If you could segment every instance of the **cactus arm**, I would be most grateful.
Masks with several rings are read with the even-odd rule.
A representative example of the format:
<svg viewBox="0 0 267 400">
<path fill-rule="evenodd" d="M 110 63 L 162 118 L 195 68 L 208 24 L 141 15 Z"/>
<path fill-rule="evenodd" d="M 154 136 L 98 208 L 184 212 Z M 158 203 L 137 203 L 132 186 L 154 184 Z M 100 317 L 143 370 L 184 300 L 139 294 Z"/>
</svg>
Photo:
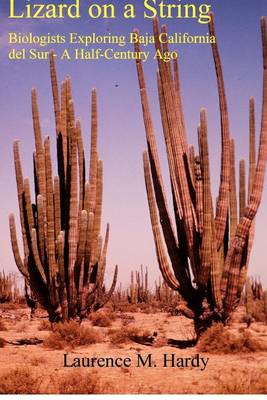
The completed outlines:
<svg viewBox="0 0 267 400">
<path fill-rule="evenodd" d="M 200 270 L 198 276 L 198 283 L 202 286 L 206 285 L 208 281 L 210 275 L 211 261 L 211 252 L 212 230 L 211 221 L 213 213 L 212 207 L 210 175 L 209 156 L 207 136 L 207 121 L 206 110 L 202 109 L 201 111 L 200 118 L 201 122 L 200 127 L 200 143 L 202 163 L 203 179 L 203 229 L 201 249 L 201 261 Z"/>
<path fill-rule="evenodd" d="M 26 212 L 27 217 L 25 223 L 27 228 L 26 229 L 27 234 L 30 235 L 31 229 L 35 226 L 33 213 L 32 206 L 30 190 L 30 183 L 28 178 L 25 178 L 24 181 L 24 197 Z"/>
<path fill-rule="evenodd" d="M 56 71 L 55 62 L 55 54 L 53 50 L 51 50 L 50 53 L 50 73 L 52 86 L 52 90 L 54 105 L 55 120 L 56 126 L 56 131 L 57 135 L 59 135 L 61 128 L 60 106 L 60 101 L 58 87 L 57 75 Z"/>
<path fill-rule="evenodd" d="M 160 167 L 152 121 L 147 95 L 143 71 L 141 63 L 137 62 L 137 68 L 143 114 L 145 128 L 148 147 L 151 170 L 157 204 L 160 216 L 160 221 L 168 253 L 174 264 L 176 269 L 186 269 L 187 262 L 186 257 L 183 257 L 183 263 L 180 264 L 179 257 L 182 257 L 182 250 L 179 252 L 177 245 L 177 240 L 175 236 L 172 224 L 167 205 L 166 199 Z M 175 179 L 173 182 L 174 191 L 178 192 Z M 179 208 L 179 201 L 177 196 L 177 204 Z M 177 252 L 181 253 L 177 257 Z"/>
<path fill-rule="evenodd" d="M 90 155 L 89 178 L 90 187 L 89 206 L 89 212 L 95 212 L 96 201 L 97 183 L 98 156 L 97 151 L 98 124 L 97 119 L 98 119 L 97 98 L 97 93 L 95 89 L 93 89 L 91 95 L 91 140 Z"/>
<path fill-rule="evenodd" d="M 221 121 L 221 139 L 222 143 L 221 168 L 220 186 L 215 218 L 216 226 L 217 249 L 219 250 L 222 245 L 226 227 L 229 195 L 230 175 L 230 141 L 229 124 L 227 103 L 222 69 L 220 56 L 216 39 L 216 43 L 212 43 L 212 50 L 216 72 L 220 107 Z M 209 31 L 210 35 L 215 36 L 214 17 L 211 12 L 211 20 L 209 24 Z"/>
<path fill-rule="evenodd" d="M 190 181 L 188 171 L 188 164 L 185 160 L 184 153 L 185 155 L 185 150 L 182 145 L 184 140 L 183 136 L 182 127 L 175 111 L 175 97 L 173 83 L 167 69 L 165 63 L 158 59 L 159 69 L 162 86 L 162 91 L 166 109 L 166 113 L 168 117 L 168 131 L 171 143 L 172 150 L 177 182 L 180 191 L 181 203 L 183 208 L 184 224 L 184 230 L 186 241 L 188 251 L 192 269 L 195 276 L 196 276 L 196 267 L 197 261 L 195 258 L 195 250 L 194 246 L 195 242 L 194 228 L 195 222 L 195 217 L 192 204 L 189 185 Z M 156 49 L 161 51 L 161 46 L 159 42 L 159 33 L 158 20 L 154 18 L 153 25 Z"/>
<path fill-rule="evenodd" d="M 95 265 L 97 261 L 97 244 L 101 226 L 102 205 L 103 193 L 103 166 L 102 161 L 98 160 L 97 172 L 96 193 L 95 211 L 94 220 L 93 232 L 90 262 L 91 266 Z"/>
<path fill-rule="evenodd" d="M 232 241 L 235 235 L 235 233 L 237 225 L 238 220 L 237 219 L 237 202 L 236 187 L 236 183 L 235 162 L 235 148 L 234 141 L 232 138 L 230 141 L 230 241 Z"/>
<path fill-rule="evenodd" d="M 239 219 L 240 221 L 243 216 L 245 211 L 246 205 L 246 192 L 245 167 L 245 160 L 241 160 L 239 166 Z"/>
<path fill-rule="evenodd" d="M 261 24 L 262 34 L 263 60 L 263 93 L 262 116 L 260 139 L 257 164 L 249 202 L 244 214 L 237 228 L 236 235 L 231 245 L 226 259 L 226 263 L 229 266 L 226 293 L 224 304 L 225 304 L 226 315 L 229 315 L 235 303 L 237 295 L 239 275 L 242 259 L 242 255 L 249 233 L 251 227 L 261 201 L 265 175 L 267 152 L 267 41 L 266 18 L 262 18 Z"/>
<path fill-rule="evenodd" d="M 190 146 L 189 149 L 189 156 L 190 166 L 192 173 L 192 177 L 194 185 L 194 188 L 196 184 L 195 167 L 195 151 L 194 146 Z"/>
<path fill-rule="evenodd" d="M 80 121 L 77 121 L 76 125 L 77 139 L 78 152 L 79 168 L 79 211 L 81 212 L 84 208 L 84 195 L 85 175 L 85 162 L 83 145 L 83 141 L 81 133 L 81 125 Z"/>
<path fill-rule="evenodd" d="M 62 283 L 65 282 L 65 277 L 64 258 L 64 231 L 61 231 L 58 236 L 57 239 L 57 257 L 58 269 L 60 276 L 61 281 Z"/>
<path fill-rule="evenodd" d="M 251 193 L 255 173 L 256 163 L 256 159 L 255 138 L 255 105 L 254 98 L 250 98 L 249 103 L 249 174 L 248 195 L 248 200 Z"/>
<path fill-rule="evenodd" d="M 195 178 L 196 184 L 195 182 L 196 192 L 196 210 L 198 221 L 198 229 L 201 236 L 202 236 L 203 232 L 203 179 L 201 170 L 201 166 L 200 157 L 196 155 L 195 160 Z"/>
<path fill-rule="evenodd" d="M 69 234 L 68 238 L 69 256 L 68 264 L 69 282 L 70 304 L 70 308 L 73 312 L 75 304 L 75 292 L 74 271 L 75 263 L 77 255 L 77 245 L 78 225 L 77 221 L 78 217 L 78 187 L 77 183 L 78 177 L 77 154 L 77 145 L 76 130 L 74 126 L 72 126 L 71 133 L 71 153 L 70 162 L 71 166 L 70 179 L 70 200 L 69 223 Z"/>
<path fill-rule="evenodd" d="M 77 258 L 75 268 L 80 269 L 84 257 L 85 251 L 86 242 L 87 222 L 87 211 L 85 210 L 84 209 L 81 213 L 81 220 L 79 232 L 79 236 L 77 254 Z"/>
<path fill-rule="evenodd" d="M 164 279 L 165 279 L 169 286 L 174 290 L 179 290 L 180 286 L 178 281 L 171 272 L 165 252 L 160 232 L 159 222 L 158 219 L 155 198 L 153 192 L 153 188 L 149 168 L 149 164 L 148 157 L 147 153 L 144 153 L 144 169 L 146 186 L 150 215 L 152 227 L 155 243 L 157 256 L 160 269 Z"/>
<path fill-rule="evenodd" d="M 37 269 L 41 277 L 44 284 L 46 285 L 47 283 L 47 281 L 43 266 L 39 256 L 39 254 L 37 242 L 37 236 L 35 228 L 31 229 L 31 247 L 35 263 Z"/>
<path fill-rule="evenodd" d="M 54 179 L 54 210 L 55 218 L 54 216 L 55 222 L 55 238 L 57 238 L 60 233 L 61 229 L 61 213 L 60 194 L 60 181 L 58 176 L 55 176 Z"/>
<path fill-rule="evenodd" d="M 101 296 L 101 293 L 100 295 L 92 306 L 95 312 L 96 311 L 100 308 L 102 308 L 110 299 L 115 289 L 117 281 L 118 271 L 118 267 L 116 264 L 115 268 L 112 283 L 110 288 L 108 292 L 105 294 Z M 89 299 L 89 303 L 90 305 L 90 301 Z"/>
<path fill-rule="evenodd" d="M 34 88 L 31 95 L 32 103 L 32 113 L 34 133 L 35 138 L 36 160 L 36 173 L 38 184 L 39 193 L 36 195 L 40 194 L 45 197 L 46 190 L 45 167 L 44 149 L 42 142 L 42 136 L 39 116 L 39 112 L 37 98 L 37 92 Z"/>
<path fill-rule="evenodd" d="M 45 258 L 45 242 L 44 223 L 44 207 L 43 196 L 38 194 L 37 199 L 37 219 L 38 239 L 38 243 L 40 251 L 41 261 L 44 262 Z"/>
<path fill-rule="evenodd" d="M 103 249 L 101 253 L 100 258 L 98 262 L 98 268 L 96 281 L 97 283 L 96 284 L 100 287 L 103 285 L 105 269 L 106 261 L 107 249 L 108 245 L 110 228 L 109 224 L 107 224 L 104 243 Z"/>
<path fill-rule="evenodd" d="M 17 239 L 16 227 L 14 214 L 10 214 L 9 219 L 10 234 L 12 247 L 13 252 L 15 261 L 17 266 L 19 270 L 26 279 L 29 279 L 29 274 L 27 268 L 23 263 L 22 259 L 20 255 Z"/>
<path fill-rule="evenodd" d="M 17 191 L 20 215 L 21 229 L 23 241 L 24 254 L 26 265 L 27 263 L 27 259 L 29 255 L 29 251 L 26 232 L 25 226 L 24 205 L 23 197 L 24 197 L 23 179 L 23 175 L 21 165 L 19 147 L 19 142 L 15 141 L 13 145 L 14 160 L 15 166 L 15 170 L 17 187 Z"/>
<path fill-rule="evenodd" d="M 55 235 L 54 212 L 54 205 L 53 188 L 52 171 L 52 167 L 50 147 L 50 141 L 49 137 L 46 137 L 44 142 L 45 152 L 46 179 L 46 204 L 47 226 L 47 250 L 46 248 L 49 270 L 49 274 L 50 281 L 51 283 L 56 274 L 55 246 Z"/>
<path fill-rule="evenodd" d="M 68 157 L 67 150 L 68 146 L 67 139 L 67 92 L 66 94 L 67 89 L 67 85 L 66 80 L 64 80 L 61 85 L 61 109 L 60 113 L 61 117 L 61 138 L 58 139 L 61 140 L 60 148 L 61 146 L 63 169 L 62 174 L 64 171 L 63 177 L 64 177 L 62 185 L 63 184 L 64 186 L 67 172 L 67 155 Z M 61 168 L 62 170 L 62 165 Z"/>
</svg>

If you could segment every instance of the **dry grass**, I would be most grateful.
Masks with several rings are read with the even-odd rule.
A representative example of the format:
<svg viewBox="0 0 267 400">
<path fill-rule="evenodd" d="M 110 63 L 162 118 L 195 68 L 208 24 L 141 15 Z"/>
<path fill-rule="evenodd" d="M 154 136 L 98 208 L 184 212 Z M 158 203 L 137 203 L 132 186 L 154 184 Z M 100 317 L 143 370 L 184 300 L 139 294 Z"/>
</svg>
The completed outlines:
<svg viewBox="0 0 267 400">
<path fill-rule="evenodd" d="M 150 332 L 140 330 L 140 328 L 134 326 L 132 327 L 125 327 L 122 329 L 110 329 L 108 332 L 108 336 L 111 343 L 115 345 L 119 346 L 123 344 L 128 343 L 132 341 L 138 342 L 143 341 L 145 341 L 148 336 L 150 336 Z"/>
<path fill-rule="evenodd" d="M 267 375 L 267 370 L 259 372 L 255 372 L 255 369 L 251 370 L 245 369 L 243 370 L 231 368 L 228 372 L 221 371 L 219 375 L 215 378 L 218 382 L 216 393 L 225 394 L 267 394 L 267 381 L 263 377 Z"/>
<path fill-rule="evenodd" d="M 6 324 L 5 326 L 4 320 L 3 322 L 0 318 L 0 331 L 7 331 Z"/>
<path fill-rule="evenodd" d="M 16 328 L 14 328 L 16 332 L 23 332 L 27 331 L 27 330 L 29 327 L 29 323 L 24 322 L 20 322 L 19 324 L 14 327 Z"/>
<path fill-rule="evenodd" d="M 199 351 L 221 354 L 228 354 L 245 352 L 245 353 L 258 351 L 263 350 L 262 345 L 258 341 L 254 339 L 249 331 L 245 330 L 242 331 L 237 334 L 230 332 L 225 328 L 223 324 L 217 323 L 212 326 L 206 331 L 202 335 L 199 340 L 198 347 Z"/>
<path fill-rule="evenodd" d="M 93 326 L 106 327 L 110 327 L 112 323 L 115 319 L 116 318 L 114 313 L 109 313 L 102 311 L 98 312 L 97 312 L 91 315 L 91 319 Z"/>
<path fill-rule="evenodd" d="M 254 299 L 251 305 L 251 316 L 254 320 L 256 322 L 265 322 L 264 302 L 264 300 Z M 245 315 L 244 320 L 244 322 L 247 322 L 248 315 Z"/>
<path fill-rule="evenodd" d="M 43 356 L 39 357 L 35 356 L 31 358 L 30 361 L 31 365 L 34 366 L 44 365 L 46 364 L 46 360 L 45 357 L 41 357 Z"/>
<path fill-rule="evenodd" d="M 102 382 L 102 381 L 96 372 L 89 372 L 72 371 L 62 377 L 61 378 L 58 383 L 58 393 L 63 394 L 95 394 L 108 393 L 110 386 L 109 384 Z"/>
<path fill-rule="evenodd" d="M 25 309 L 26 306 L 25 301 L 25 299 L 23 303 L 2 303 L 1 305 L 1 309 L 4 310 L 12 310 Z"/>
<path fill-rule="evenodd" d="M 47 331 L 51 330 L 51 324 L 47 319 L 43 319 L 39 324 L 38 329 L 40 331 Z"/>
<path fill-rule="evenodd" d="M 5 339 L 1 338 L 0 339 L 0 348 L 1 348 L 5 347 L 6 343 Z"/>
<path fill-rule="evenodd" d="M 68 348 L 72 349 L 79 346 L 89 345 L 101 342 L 103 339 L 102 335 L 96 330 L 92 328 L 83 327 L 74 321 L 68 321 L 70 322 L 60 323 L 55 326 L 53 332 L 51 332 L 45 341 L 43 346 L 53 349 L 63 349 Z"/>
<path fill-rule="evenodd" d="M 116 311 L 125 312 L 138 312 L 140 311 L 139 307 L 135 304 L 130 304 L 127 302 L 124 303 L 122 302 L 115 306 Z"/>
<path fill-rule="evenodd" d="M 41 382 L 40 377 L 36 378 L 30 371 L 28 368 L 22 367 L 24 368 L 17 368 L 3 374 L 0 378 L 0 394 L 36 394 L 40 393 L 40 386 Z"/>
</svg>

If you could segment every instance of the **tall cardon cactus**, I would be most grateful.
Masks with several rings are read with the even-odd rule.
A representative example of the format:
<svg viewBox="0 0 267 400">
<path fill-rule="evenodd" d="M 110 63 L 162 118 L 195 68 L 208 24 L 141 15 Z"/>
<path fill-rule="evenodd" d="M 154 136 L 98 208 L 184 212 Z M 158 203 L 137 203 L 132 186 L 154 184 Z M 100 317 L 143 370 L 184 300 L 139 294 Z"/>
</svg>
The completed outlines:
<svg viewBox="0 0 267 400">
<path fill-rule="evenodd" d="M 195 326 L 198 335 L 214 321 L 227 321 L 238 303 L 246 280 L 248 264 L 253 240 L 254 221 L 261 199 L 263 189 L 267 151 L 267 52 L 266 19 L 262 18 L 261 24 L 263 49 L 263 65 L 264 69 L 262 117 L 259 149 L 257 163 L 255 159 L 255 129 L 254 100 L 250 99 L 250 146 L 248 196 L 246 195 L 245 174 L 245 161 L 240 161 L 239 215 L 237 211 L 237 201 L 234 140 L 230 138 L 230 134 L 227 103 L 221 61 L 217 41 L 211 45 L 217 78 L 221 123 L 221 169 L 219 193 L 214 207 L 211 191 L 211 182 L 207 131 L 207 113 L 205 109 L 201 110 L 198 131 L 198 151 L 188 145 L 181 93 L 178 63 L 174 60 L 174 67 L 158 57 L 158 70 L 157 81 L 161 118 L 166 147 L 174 208 L 175 225 L 171 219 L 161 171 L 142 63 L 137 60 L 137 69 L 148 151 L 143 155 L 145 180 L 153 233 L 159 266 L 164 279 L 171 288 L 178 291 L 187 303 L 187 307 L 194 312 Z M 160 42 L 159 36 L 161 32 L 167 33 L 164 25 L 160 30 L 157 18 L 154 23 L 155 45 L 160 54 L 169 50 L 167 45 Z M 215 36 L 214 18 L 212 14 L 209 26 L 210 34 Z M 140 46 L 136 43 L 136 51 L 140 51 Z"/>
<path fill-rule="evenodd" d="M 103 179 L 103 165 L 98 156 L 97 143 L 98 130 L 97 111 L 97 90 L 92 90 L 91 121 L 91 140 L 89 177 L 86 181 L 86 169 L 80 120 L 76 120 L 70 78 L 64 80 L 59 93 L 54 53 L 50 52 L 50 68 L 55 118 L 57 149 L 57 163 L 58 175 L 53 178 L 50 137 L 42 138 L 36 89 L 32 89 L 32 112 L 35 143 L 35 150 L 33 154 L 35 198 L 34 204 L 31 197 L 30 180 L 23 177 L 18 140 L 14 144 L 14 157 L 24 257 L 20 255 L 16 233 L 15 218 L 12 213 L 9 218 L 11 239 L 14 256 L 18 268 L 26 280 L 40 304 L 47 310 L 51 321 L 59 321 L 77 317 L 82 318 L 92 309 L 101 308 L 110 297 L 115 287 L 118 270 L 116 266 L 112 284 L 110 290 L 106 292 L 103 285 L 109 236 L 109 224 L 107 227 L 104 242 L 100 234 L 102 207 Z"/>
</svg>

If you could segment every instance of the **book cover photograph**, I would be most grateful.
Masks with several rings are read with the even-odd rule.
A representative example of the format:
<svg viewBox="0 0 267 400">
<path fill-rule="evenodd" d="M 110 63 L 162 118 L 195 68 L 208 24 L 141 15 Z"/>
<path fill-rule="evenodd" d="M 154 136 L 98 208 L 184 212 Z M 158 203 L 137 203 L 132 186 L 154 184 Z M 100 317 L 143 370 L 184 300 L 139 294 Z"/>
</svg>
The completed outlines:
<svg viewBox="0 0 267 400">
<path fill-rule="evenodd" d="M 57 0 L 2 0 L 0 6 L 1 132 L 0 141 L 0 394 L 90 395 L 203 394 L 267 394 L 267 190 L 265 177 L 267 156 L 267 0 Z"/>
</svg>

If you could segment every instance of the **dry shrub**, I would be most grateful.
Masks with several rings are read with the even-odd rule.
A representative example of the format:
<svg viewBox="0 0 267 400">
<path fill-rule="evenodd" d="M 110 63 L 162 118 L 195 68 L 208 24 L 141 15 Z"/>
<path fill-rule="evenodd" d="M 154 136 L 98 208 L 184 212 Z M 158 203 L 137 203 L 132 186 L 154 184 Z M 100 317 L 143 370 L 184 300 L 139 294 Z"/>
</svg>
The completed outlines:
<svg viewBox="0 0 267 400">
<path fill-rule="evenodd" d="M 39 323 L 38 330 L 41 331 L 46 331 L 51 330 L 51 324 L 48 320 L 44 319 Z"/>
<path fill-rule="evenodd" d="M 216 379 L 218 382 L 216 385 L 216 393 L 225 394 L 267 394 L 267 381 L 263 377 L 267 375 L 267 370 L 255 371 L 255 369 L 251 370 L 245 369 L 241 370 L 232 368 L 231 370 L 225 373 L 222 370 Z"/>
<path fill-rule="evenodd" d="M 105 327 L 109 327 L 115 319 L 116 318 L 114 313 L 109 313 L 102 311 L 92 314 L 91 318 L 93 326 Z"/>
<path fill-rule="evenodd" d="M 3 322 L 0 318 L 0 331 L 7 331 L 6 324 L 5 326 L 4 320 Z"/>
<path fill-rule="evenodd" d="M 6 343 L 5 339 L 1 338 L 0 339 L 0 348 L 1 348 L 5 347 Z"/>
<path fill-rule="evenodd" d="M 158 312 L 159 311 L 158 308 L 157 309 L 154 305 L 147 303 L 141 303 L 139 304 L 140 310 L 141 312 L 147 314 L 153 314 Z"/>
<path fill-rule="evenodd" d="M 130 304 L 127 302 L 123 303 L 121 303 L 116 306 L 116 311 L 125 312 L 136 312 L 140 311 L 139 307 L 135 304 Z"/>
<path fill-rule="evenodd" d="M 24 302 L 23 304 L 15 303 L 2 303 L 1 305 L 1 309 L 4 310 L 12 310 L 23 309 L 27 308 L 25 301 Z"/>
<path fill-rule="evenodd" d="M 25 332 L 28 328 L 29 326 L 30 325 L 25 322 L 21 322 L 17 325 L 15 325 L 14 330 L 17 332 Z"/>
<path fill-rule="evenodd" d="M 61 378 L 58 383 L 58 392 L 61 394 L 98 394 L 102 393 L 107 390 L 107 386 L 102 384 L 101 380 L 98 376 L 96 372 L 91 372 L 87 373 L 78 371 L 73 371 L 68 373 Z"/>
<path fill-rule="evenodd" d="M 46 360 L 45 358 L 41 356 L 42 357 L 33 356 L 35 357 L 32 357 L 30 361 L 32 366 L 38 366 L 42 364 L 44 365 L 46 364 Z"/>
<path fill-rule="evenodd" d="M 203 352 L 228 354 L 232 353 L 249 352 L 254 352 L 262 349 L 262 345 L 258 341 L 254 339 L 249 331 L 245 330 L 236 334 L 234 334 L 226 329 L 222 323 L 216 323 L 206 330 L 201 336 L 198 345 L 198 349 Z"/>
<path fill-rule="evenodd" d="M 139 327 L 125 327 L 122 329 L 111 329 L 108 331 L 109 339 L 111 343 L 119 346 L 123 344 L 128 343 L 131 341 L 140 342 L 141 341 L 145 342 L 146 338 L 150 336 L 150 333 L 147 331 L 143 331 L 138 328 Z"/>
<path fill-rule="evenodd" d="M 256 322 L 265 322 L 264 302 L 264 300 L 256 299 L 255 299 L 254 299 L 251 305 L 251 316 L 254 320 Z M 244 318 L 244 322 L 247 322 L 248 315 L 247 314 Z"/>
<path fill-rule="evenodd" d="M 99 332 L 93 328 L 89 328 L 81 326 L 80 324 L 74 321 L 68 321 L 70 322 L 60 323 L 55 326 L 53 332 L 51 332 L 47 338 L 44 343 L 45 347 L 58 350 L 66 348 L 74 348 L 80 346 L 89 345 L 101 342 L 103 338 Z"/>
<path fill-rule="evenodd" d="M 36 377 L 32 374 L 28 368 L 22 367 L 10 371 L 5 373 L 0 376 L 0 394 L 36 394 L 40 393 L 40 386 L 41 382 L 40 377 Z"/>
</svg>

